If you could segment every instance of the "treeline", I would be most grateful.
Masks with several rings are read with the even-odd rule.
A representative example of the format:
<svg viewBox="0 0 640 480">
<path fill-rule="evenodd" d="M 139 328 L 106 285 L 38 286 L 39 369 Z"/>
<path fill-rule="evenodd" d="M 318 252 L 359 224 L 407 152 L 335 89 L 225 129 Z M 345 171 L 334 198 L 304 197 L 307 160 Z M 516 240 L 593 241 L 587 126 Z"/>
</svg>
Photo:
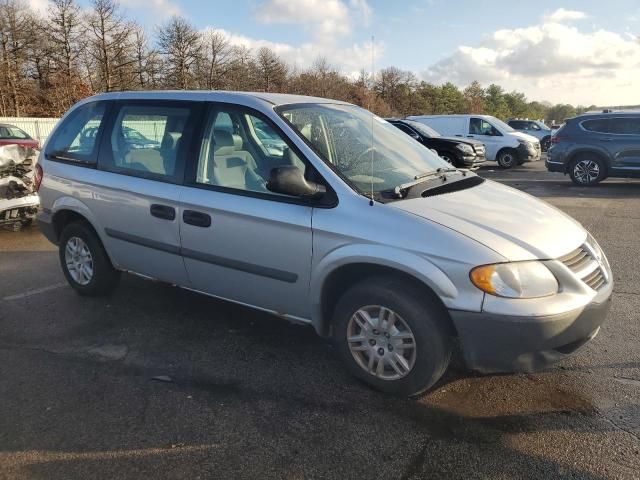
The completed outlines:
<svg viewBox="0 0 640 480">
<path fill-rule="evenodd" d="M 357 78 L 350 78 L 331 65 L 330 59 L 318 57 L 309 68 L 301 69 L 288 64 L 273 51 L 265 47 L 255 50 L 231 44 L 223 34 L 212 30 L 200 31 L 184 18 L 175 16 L 149 33 L 126 16 L 116 0 L 94 0 L 88 9 L 82 10 L 75 0 L 51 0 L 46 15 L 36 13 L 21 0 L 0 0 L 0 116 L 59 116 L 78 100 L 99 92 L 148 89 L 194 89 L 284 92 L 340 99 L 364 106 L 383 116 L 402 116 L 414 114 L 486 113 L 505 119 L 512 117 L 558 120 L 580 113 L 585 108 L 528 101 L 521 92 L 505 92 L 498 84 L 484 88 L 476 81 L 462 90 L 453 84 L 434 85 L 418 79 L 413 73 L 390 67 L 379 70 L 373 78 L 363 70 Z"/>
</svg>

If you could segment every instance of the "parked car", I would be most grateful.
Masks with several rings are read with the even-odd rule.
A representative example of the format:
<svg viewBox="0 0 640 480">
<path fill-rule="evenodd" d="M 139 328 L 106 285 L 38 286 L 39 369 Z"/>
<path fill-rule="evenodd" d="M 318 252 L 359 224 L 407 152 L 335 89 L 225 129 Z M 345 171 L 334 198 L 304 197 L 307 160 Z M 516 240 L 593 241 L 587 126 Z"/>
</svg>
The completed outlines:
<svg viewBox="0 0 640 480">
<path fill-rule="evenodd" d="M 35 175 L 34 168 L 38 153 L 35 149 L 18 144 L 0 145 L 0 227 L 11 230 L 18 231 L 24 226 L 31 224 L 34 219 L 39 207 L 39 199 L 35 189 L 35 184 L 40 179 Z"/>
<path fill-rule="evenodd" d="M 541 149 L 543 151 L 547 151 L 551 143 L 552 129 L 550 128 L 541 121 L 530 120 L 526 119 L 514 119 L 507 122 L 509 126 L 518 131 L 521 131 L 535 137 L 540 141 Z"/>
<path fill-rule="evenodd" d="M 4 123 L 0 123 L 0 146 L 11 145 L 17 144 L 27 148 L 39 149 L 39 142 L 31 137 L 31 136 L 16 126 Z"/>
<path fill-rule="evenodd" d="M 333 338 L 337 352 L 354 375 L 378 389 L 395 394 L 414 395 L 432 386 L 448 367 L 454 343 L 460 343 L 468 367 L 482 371 L 532 371 L 565 357 L 597 334 L 609 307 L 614 278 L 602 249 L 579 223 L 535 197 L 451 166 L 386 121 L 357 106 L 332 100 L 282 94 L 178 91 L 103 94 L 78 102 L 61 120 L 47 141 L 38 166 L 42 209 L 37 220 L 46 236 L 59 247 L 60 265 L 69 284 L 81 295 L 103 295 L 115 289 L 122 270 L 276 314 L 281 318 L 311 324 L 320 335 Z M 122 146 L 120 125 L 143 112 L 163 135 L 162 149 L 132 149 Z M 254 132 L 257 120 L 268 125 L 287 147 L 281 155 L 274 155 Z M 94 141 L 70 150 L 88 124 L 100 123 Z M 231 132 L 218 126 L 231 122 Z"/>
<path fill-rule="evenodd" d="M 640 178 L 640 112 L 609 112 L 611 113 L 587 114 L 565 120 L 564 125 L 552 136 L 552 145 L 547 155 L 546 166 L 549 171 L 567 173 L 574 183 L 581 186 L 594 185 L 608 177 L 631 178 Z"/>
<path fill-rule="evenodd" d="M 449 136 L 472 138 L 479 140 L 485 145 L 485 156 L 487 160 L 496 161 L 502 168 L 509 168 L 525 162 L 539 160 L 541 156 L 540 142 L 534 137 L 517 131 L 497 118 L 486 115 L 423 115 L 421 116 L 411 116 L 406 118 L 423 123 L 444 135 Z"/>
<path fill-rule="evenodd" d="M 442 158 L 448 163 L 457 167 L 476 169 L 485 162 L 485 148 L 482 142 L 471 139 L 463 139 L 459 137 L 443 137 L 436 131 L 430 127 L 422 123 L 410 120 L 387 119 L 387 121 L 419 142 L 428 148 L 432 149 Z"/>
</svg>

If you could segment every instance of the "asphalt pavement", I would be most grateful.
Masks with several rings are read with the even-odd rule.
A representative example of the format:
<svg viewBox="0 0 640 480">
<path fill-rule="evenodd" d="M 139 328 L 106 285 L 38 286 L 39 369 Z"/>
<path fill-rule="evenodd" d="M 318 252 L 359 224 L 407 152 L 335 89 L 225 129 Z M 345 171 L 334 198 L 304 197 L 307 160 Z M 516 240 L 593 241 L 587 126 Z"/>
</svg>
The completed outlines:
<svg viewBox="0 0 640 480">
<path fill-rule="evenodd" d="M 549 174 L 539 162 L 504 171 L 487 166 L 478 173 L 538 196 L 580 220 L 599 241 L 611 262 L 616 282 L 610 314 L 599 335 L 569 359 L 541 373 L 482 376 L 454 367 L 433 391 L 417 399 L 399 399 L 383 395 L 357 382 L 344 371 L 329 342 L 317 337 L 310 327 L 290 324 L 278 318 L 159 283 L 124 275 L 118 290 L 108 298 L 91 299 L 78 296 L 64 281 L 55 248 L 33 227 L 18 233 L 0 231 L 0 479 L 205 479 L 252 478 L 297 479 L 424 478 L 509 479 L 514 478 L 639 479 L 640 470 L 640 180 L 611 179 L 593 188 L 577 188 L 560 174 Z"/>
</svg>

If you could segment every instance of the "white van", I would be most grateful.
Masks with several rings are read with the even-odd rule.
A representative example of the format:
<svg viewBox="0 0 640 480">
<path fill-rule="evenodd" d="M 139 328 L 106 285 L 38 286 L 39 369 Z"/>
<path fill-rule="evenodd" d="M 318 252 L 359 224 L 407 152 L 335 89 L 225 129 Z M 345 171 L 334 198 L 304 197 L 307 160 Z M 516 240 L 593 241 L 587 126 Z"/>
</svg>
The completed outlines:
<svg viewBox="0 0 640 480">
<path fill-rule="evenodd" d="M 486 115 L 465 115 L 431 115 L 411 116 L 407 119 L 421 122 L 429 126 L 445 136 L 452 136 L 474 138 L 483 142 L 486 148 L 485 155 L 487 160 L 497 161 L 502 168 L 510 168 L 517 164 L 521 164 L 525 162 L 539 160 L 541 156 L 540 142 L 537 138 L 517 131 L 502 121 L 492 116 Z"/>
</svg>

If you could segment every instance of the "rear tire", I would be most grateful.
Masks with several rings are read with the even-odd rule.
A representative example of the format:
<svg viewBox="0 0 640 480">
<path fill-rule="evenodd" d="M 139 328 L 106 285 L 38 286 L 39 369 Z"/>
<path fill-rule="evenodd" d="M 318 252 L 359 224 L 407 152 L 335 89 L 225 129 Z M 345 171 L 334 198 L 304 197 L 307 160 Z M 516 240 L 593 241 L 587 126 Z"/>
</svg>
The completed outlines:
<svg viewBox="0 0 640 480">
<path fill-rule="evenodd" d="M 513 167 L 518 164 L 518 156 L 517 151 L 513 149 L 508 148 L 500 151 L 497 156 L 496 160 L 499 166 L 505 169 L 509 169 Z"/>
<path fill-rule="evenodd" d="M 99 238 L 92 228 L 82 222 L 74 222 L 65 226 L 60 236 L 59 243 L 59 258 L 63 272 L 68 282 L 80 295 L 89 296 L 102 296 L 110 293 L 117 287 L 121 273 L 114 269 Z"/>
<path fill-rule="evenodd" d="M 592 186 L 605 179 L 607 175 L 606 171 L 606 167 L 603 161 L 594 155 L 584 154 L 581 155 L 572 162 L 569 169 L 569 175 L 574 184 L 581 186 Z"/>
<path fill-rule="evenodd" d="M 418 395 L 433 386 L 443 375 L 450 362 L 453 344 L 446 325 L 448 314 L 444 308 L 409 282 L 392 277 L 373 277 L 351 287 L 338 301 L 333 317 L 334 332 L 333 337 L 339 354 L 350 373 L 376 389 L 395 395 L 406 396 Z"/>
</svg>

